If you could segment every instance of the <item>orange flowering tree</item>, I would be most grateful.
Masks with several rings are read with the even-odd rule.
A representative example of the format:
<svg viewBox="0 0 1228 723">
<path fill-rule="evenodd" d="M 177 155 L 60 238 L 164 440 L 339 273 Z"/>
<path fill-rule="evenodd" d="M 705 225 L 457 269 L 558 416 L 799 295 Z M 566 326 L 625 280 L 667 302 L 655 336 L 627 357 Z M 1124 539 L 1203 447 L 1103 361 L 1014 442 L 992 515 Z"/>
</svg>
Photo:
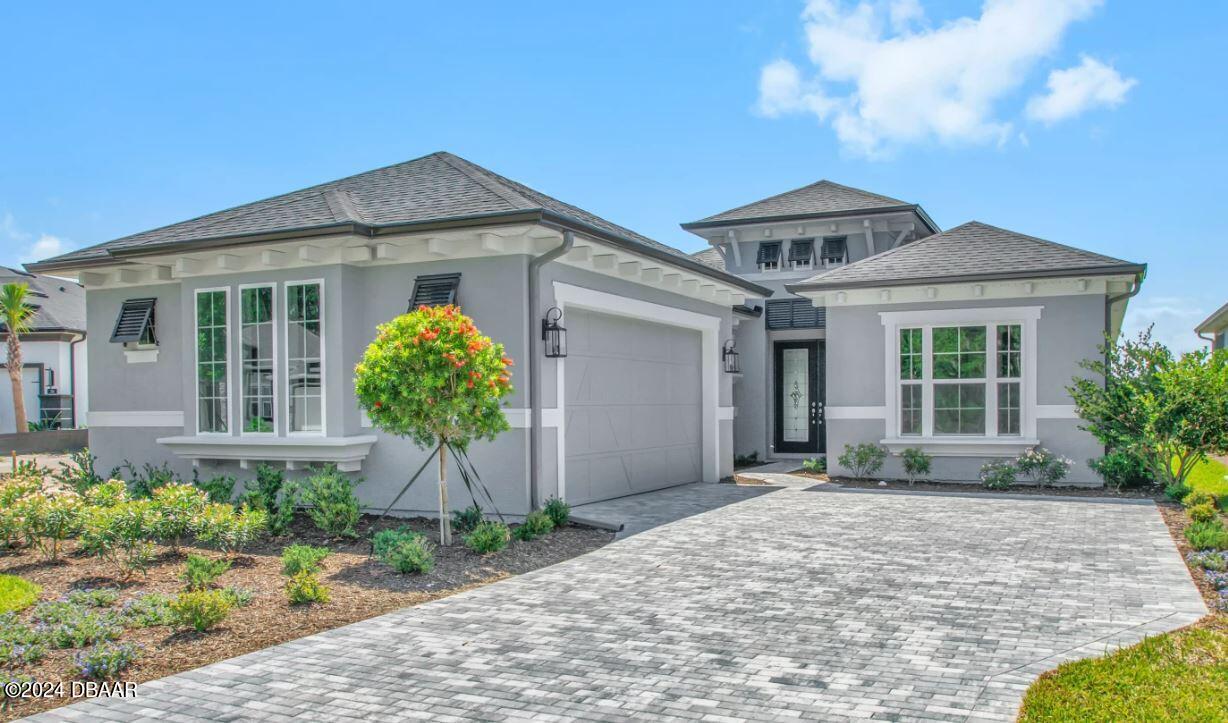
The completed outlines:
<svg viewBox="0 0 1228 723">
<path fill-rule="evenodd" d="M 354 371 L 356 397 L 376 428 L 411 439 L 423 448 L 437 447 L 439 464 L 441 533 L 442 544 L 450 544 L 446 488 L 447 451 L 463 455 L 473 440 L 492 439 L 509 427 L 499 401 L 512 392 L 509 369 L 514 362 L 504 354 L 503 346 L 482 335 L 470 319 L 454 305 L 435 307 L 422 306 L 378 327 L 378 333 Z"/>
</svg>

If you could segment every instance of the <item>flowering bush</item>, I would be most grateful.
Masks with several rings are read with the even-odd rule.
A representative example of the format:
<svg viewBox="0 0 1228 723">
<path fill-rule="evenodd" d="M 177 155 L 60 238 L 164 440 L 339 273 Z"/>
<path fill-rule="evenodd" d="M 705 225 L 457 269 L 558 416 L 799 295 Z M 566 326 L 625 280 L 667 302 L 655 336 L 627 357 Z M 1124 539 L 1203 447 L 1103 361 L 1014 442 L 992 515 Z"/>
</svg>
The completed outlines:
<svg viewBox="0 0 1228 723">
<path fill-rule="evenodd" d="M 76 535 L 81 527 L 86 507 L 77 493 L 69 492 L 52 495 L 39 491 L 22 497 L 13 507 L 21 519 L 22 529 L 28 543 L 37 547 L 47 559 L 53 561 L 58 559 L 60 543 Z"/>
<path fill-rule="evenodd" d="M 123 644 L 115 645 L 103 642 L 75 655 L 73 669 L 79 676 L 88 680 L 105 680 L 115 678 L 139 656 L 140 647 L 132 644 Z"/>
<path fill-rule="evenodd" d="M 1064 479 L 1073 465 L 1073 461 L 1068 458 L 1054 454 L 1045 448 L 1037 446 L 1026 451 L 1016 458 L 1014 465 L 1018 473 L 1027 477 L 1040 487 L 1052 486 Z"/>
<path fill-rule="evenodd" d="M 116 479 L 111 479 L 88 488 L 81 494 L 88 505 L 94 506 L 109 507 L 129 500 L 126 482 Z"/>
<path fill-rule="evenodd" d="M 155 489 L 152 494 L 152 508 L 157 515 L 155 522 L 155 531 L 157 536 L 168 543 L 174 551 L 178 550 L 183 537 L 189 534 L 194 520 L 209 502 L 206 493 L 192 485 L 183 483 L 171 483 Z"/>
<path fill-rule="evenodd" d="M 1007 489 L 1015 483 L 1017 471 L 1013 463 L 1007 460 L 996 460 L 988 462 L 981 467 L 980 477 L 984 486 L 988 489 L 996 490 Z"/>
</svg>

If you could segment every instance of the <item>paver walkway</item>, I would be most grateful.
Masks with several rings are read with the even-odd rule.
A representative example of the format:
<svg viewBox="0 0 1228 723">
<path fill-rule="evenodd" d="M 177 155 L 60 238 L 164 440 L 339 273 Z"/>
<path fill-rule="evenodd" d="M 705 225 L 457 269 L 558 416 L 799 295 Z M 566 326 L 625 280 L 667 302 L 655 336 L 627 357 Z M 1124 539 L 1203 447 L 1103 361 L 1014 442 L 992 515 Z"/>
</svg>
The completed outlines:
<svg viewBox="0 0 1228 723">
<path fill-rule="evenodd" d="M 143 685 L 137 699 L 96 701 L 53 711 L 42 719 L 101 720 L 456 720 L 673 718 L 679 720 L 1010 719 L 1031 679 L 1068 658 L 1090 656 L 1196 620 L 1206 612 L 1154 505 L 811 491 L 781 489 L 649 530 L 579 558 L 485 587 Z"/>
</svg>

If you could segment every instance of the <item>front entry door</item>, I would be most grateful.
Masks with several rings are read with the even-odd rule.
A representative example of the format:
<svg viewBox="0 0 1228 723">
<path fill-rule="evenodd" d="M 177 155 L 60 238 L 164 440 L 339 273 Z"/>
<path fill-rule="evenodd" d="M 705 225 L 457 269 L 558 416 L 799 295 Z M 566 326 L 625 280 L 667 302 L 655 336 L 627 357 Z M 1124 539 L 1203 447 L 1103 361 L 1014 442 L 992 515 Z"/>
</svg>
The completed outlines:
<svg viewBox="0 0 1228 723">
<path fill-rule="evenodd" d="M 824 341 L 784 341 L 775 343 L 774 353 L 775 403 L 775 451 L 785 453 L 825 453 L 825 437 L 822 426 L 822 409 L 823 399 L 822 378 Z"/>
</svg>

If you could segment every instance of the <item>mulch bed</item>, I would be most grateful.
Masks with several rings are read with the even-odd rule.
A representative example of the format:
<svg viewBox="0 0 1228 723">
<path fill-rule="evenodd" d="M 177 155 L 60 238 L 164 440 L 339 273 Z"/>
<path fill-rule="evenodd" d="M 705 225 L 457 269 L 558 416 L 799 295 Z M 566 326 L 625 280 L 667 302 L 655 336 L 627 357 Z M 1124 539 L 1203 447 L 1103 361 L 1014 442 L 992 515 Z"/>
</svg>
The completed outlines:
<svg viewBox="0 0 1228 723">
<path fill-rule="evenodd" d="M 301 518 L 289 535 L 262 541 L 236 556 L 232 568 L 218 579 L 217 585 L 242 587 L 255 593 L 250 605 L 235 609 L 219 627 L 204 634 L 176 632 L 167 627 L 127 628 L 116 643 L 137 643 L 144 647 L 141 657 L 120 676 L 123 681 L 144 682 L 446 596 L 549 565 L 595 550 L 614 539 L 611 532 L 572 525 L 530 542 L 512 541 L 505 550 L 481 557 L 459 544 L 436 548 L 436 566 L 429 575 L 402 575 L 369 556 L 370 536 L 377 530 L 407 525 L 438 542 L 438 522 L 426 519 L 382 519 L 365 515 L 358 528 L 358 540 L 331 540 Z M 41 600 L 55 600 L 73 589 L 108 587 L 123 591 L 117 606 L 141 592 L 179 593 L 183 584 L 179 577 L 188 551 L 219 558 L 217 551 L 186 547 L 177 555 L 164 546 L 147 575 L 125 582 L 115 578 L 113 568 L 93 558 L 75 555 L 72 541 L 60 563 L 48 563 L 33 549 L 0 555 L 0 573 L 15 574 L 43 586 Z M 322 582 L 332 590 L 329 603 L 290 607 L 285 594 L 280 557 L 283 547 L 294 543 L 328 546 L 333 552 L 323 561 Z M 42 661 L 19 671 L 40 682 L 73 680 L 69 667 L 76 650 L 48 650 Z M 51 699 L 15 701 L 0 713 L 0 720 L 11 720 L 73 701 Z"/>
<path fill-rule="evenodd" d="M 1163 499 L 1162 490 L 1156 488 L 1116 490 L 1105 487 L 1101 488 L 1062 486 L 1040 488 L 1034 485 L 1016 485 L 1004 490 L 991 490 L 979 484 L 970 483 L 919 481 L 910 486 L 906 480 L 885 480 L 886 484 L 880 484 L 878 480 L 867 480 L 828 476 L 827 474 L 796 470 L 789 474 L 810 478 L 844 488 L 900 490 L 911 491 L 977 493 L 987 494 L 1036 495 L 1128 499 Z"/>
<path fill-rule="evenodd" d="M 1157 506 L 1172 538 L 1185 562 L 1190 574 L 1203 597 L 1209 609 L 1214 611 L 1220 597 L 1214 586 L 1207 578 L 1203 569 L 1189 563 L 1188 557 L 1193 551 L 1184 535 L 1184 530 L 1191 522 L 1183 507 L 1177 503 L 1167 502 Z M 1228 622 L 1228 614 L 1219 616 L 1226 619 L 1223 622 Z"/>
</svg>

